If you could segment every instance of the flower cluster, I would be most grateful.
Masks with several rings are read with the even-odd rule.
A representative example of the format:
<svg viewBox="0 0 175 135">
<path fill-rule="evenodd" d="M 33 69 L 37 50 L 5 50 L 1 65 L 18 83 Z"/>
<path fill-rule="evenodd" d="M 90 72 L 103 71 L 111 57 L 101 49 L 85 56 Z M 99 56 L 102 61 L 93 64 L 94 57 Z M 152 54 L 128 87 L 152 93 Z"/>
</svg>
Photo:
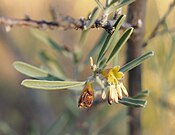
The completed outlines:
<svg viewBox="0 0 175 135">
<path fill-rule="evenodd" d="M 118 103 L 118 99 L 122 99 L 123 95 L 122 93 L 124 93 L 127 97 L 128 95 L 128 93 L 122 82 L 122 78 L 124 77 L 124 74 L 118 70 L 121 68 L 118 66 L 116 66 L 116 67 L 108 69 L 105 69 L 101 71 L 101 73 L 106 79 L 108 84 L 107 87 L 103 90 L 102 95 L 102 99 L 106 99 L 107 96 L 108 100 L 108 103 L 111 104 L 112 104 L 112 102 Z"/>
<path fill-rule="evenodd" d="M 121 67 L 117 66 L 116 67 L 102 70 L 98 73 L 98 77 L 99 75 L 103 77 L 103 83 L 105 83 L 104 88 L 102 88 L 102 92 L 101 96 L 103 100 L 107 98 L 109 104 L 112 104 L 113 102 L 118 103 L 118 99 L 122 99 L 123 95 L 122 93 L 124 93 L 127 97 L 128 95 L 128 93 L 122 82 L 124 75 L 123 73 L 119 71 Z M 86 108 L 91 107 L 92 103 L 93 105 L 94 95 L 94 90 L 92 84 L 95 81 L 93 80 L 88 80 L 85 85 L 85 87 L 84 87 L 79 100 L 78 106 L 82 108 Z"/>
</svg>

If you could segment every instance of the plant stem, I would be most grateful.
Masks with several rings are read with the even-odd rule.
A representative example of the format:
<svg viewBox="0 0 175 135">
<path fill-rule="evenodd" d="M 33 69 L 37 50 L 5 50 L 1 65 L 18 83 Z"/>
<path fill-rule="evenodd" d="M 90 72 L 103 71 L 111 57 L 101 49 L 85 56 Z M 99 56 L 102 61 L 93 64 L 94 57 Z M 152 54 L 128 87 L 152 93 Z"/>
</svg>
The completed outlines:
<svg viewBox="0 0 175 135">
<path fill-rule="evenodd" d="M 155 37 L 162 32 L 166 31 L 166 30 L 159 32 L 158 31 L 160 27 L 166 20 L 169 15 L 173 10 L 175 6 L 175 0 L 169 5 L 169 8 L 168 9 L 163 16 L 158 22 L 153 30 L 150 35 L 147 39 L 142 45 L 144 47 L 146 47 L 147 46 L 149 41 Z"/>
<path fill-rule="evenodd" d="M 136 25 L 139 19 L 141 20 L 143 24 L 142 27 L 139 27 L 134 30 L 134 32 L 128 41 L 127 56 L 127 62 L 128 62 L 141 55 L 142 47 L 144 36 L 144 24 L 145 20 L 146 4 L 146 0 L 138 0 L 128 6 L 128 15 L 127 21 L 132 25 Z M 135 95 L 139 92 L 140 92 L 142 88 L 141 85 L 142 80 L 141 79 L 141 66 L 138 66 L 129 72 L 128 80 L 129 94 L 131 97 Z M 140 109 L 134 108 L 129 108 L 129 114 L 130 118 L 129 125 L 129 134 L 132 135 L 140 135 L 142 134 L 141 123 L 141 113 Z"/>
</svg>

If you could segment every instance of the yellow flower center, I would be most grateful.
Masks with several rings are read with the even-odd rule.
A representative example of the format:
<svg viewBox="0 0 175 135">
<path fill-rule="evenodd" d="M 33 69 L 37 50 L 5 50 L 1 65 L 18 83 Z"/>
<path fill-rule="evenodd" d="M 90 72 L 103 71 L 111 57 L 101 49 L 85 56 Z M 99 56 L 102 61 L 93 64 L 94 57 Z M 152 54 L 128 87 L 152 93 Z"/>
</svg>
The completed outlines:
<svg viewBox="0 0 175 135">
<path fill-rule="evenodd" d="M 121 68 L 119 66 L 115 66 L 117 67 L 102 70 L 101 73 L 106 79 L 107 79 L 108 83 L 113 84 L 118 84 L 118 80 L 122 79 L 124 76 L 124 74 L 118 70 Z"/>
</svg>

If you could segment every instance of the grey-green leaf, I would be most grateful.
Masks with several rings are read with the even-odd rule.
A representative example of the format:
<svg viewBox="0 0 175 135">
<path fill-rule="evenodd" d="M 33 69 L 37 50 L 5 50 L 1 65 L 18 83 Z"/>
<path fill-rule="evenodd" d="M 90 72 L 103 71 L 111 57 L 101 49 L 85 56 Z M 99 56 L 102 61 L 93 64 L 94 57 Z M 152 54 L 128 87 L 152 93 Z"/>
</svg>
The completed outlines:
<svg viewBox="0 0 175 135">
<path fill-rule="evenodd" d="M 155 52 L 152 51 L 148 52 L 143 55 L 142 55 L 139 57 L 131 61 L 125 65 L 119 70 L 122 72 L 126 72 L 134 68 L 139 65 L 144 61 L 154 55 L 154 53 Z"/>
<path fill-rule="evenodd" d="M 86 30 L 90 28 L 92 28 L 90 27 L 94 24 L 98 17 L 100 13 L 100 10 L 97 6 L 93 11 L 91 15 L 91 17 L 88 24 L 86 26 Z"/>
<path fill-rule="evenodd" d="M 62 131 L 68 122 L 70 118 L 69 114 L 67 113 L 69 112 L 65 112 L 57 119 L 56 120 L 46 131 L 44 135 L 56 135 L 61 134 Z"/>
<path fill-rule="evenodd" d="M 129 38 L 131 35 L 133 31 L 133 30 L 132 26 L 131 28 L 128 28 L 124 33 L 115 46 L 112 51 L 106 63 L 106 65 L 115 57 L 118 52 L 126 42 Z"/>
<path fill-rule="evenodd" d="M 118 9 L 126 5 L 128 5 L 135 1 L 136 0 L 122 0 L 119 4 L 115 5 L 114 6 L 115 2 L 108 7 L 106 8 L 104 12 L 107 14 L 111 14 L 111 13 L 116 11 Z"/>
<path fill-rule="evenodd" d="M 145 100 L 140 99 L 128 98 L 125 97 L 123 98 L 120 100 L 119 99 L 119 103 L 123 104 L 127 106 L 134 107 L 145 107 L 147 103 L 147 101 Z"/>
<path fill-rule="evenodd" d="M 53 90 L 66 89 L 68 88 L 81 86 L 85 84 L 85 82 L 81 82 L 69 81 L 52 81 L 42 80 L 26 79 L 27 80 L 23 80 L 21 84 L 26 87 L 38 89 L 47 90 Z"/>
<path fill-rule="evenodd" d="M 145 90 L 140 92 L 135 96 L 133 97 L 136 99 L 142 99 L 148 96 L 150 92 L 148 91 L 150 90 Z"/>
<path fill-rule="evenodd" d="M 89 60 L 90 57 L 94 57 L 97 53 L 98 51 L 99 53 L 99 47 L 100 49 L 102 45 L 103 45 L 108 34 L 106 31 L 104 31 L 97 42 L 96 42 L 94 46 L 88 54 L 86 58 L 84 63 L 86 64 L 90 61 Z"/>
<path fill-rule="evenodd" d="M 113 0 L 107 5 L 110 6 L 113 4 L 115 4 L 121 0 Z"/>
<path fill-rule="evenodd" d="M 100 62 L 103 58 L 107 51 L 109 47 L 116 43 L 117 38 L 116 37 L 118 33 L 119 29 L 124 21 L 126 17 L 125 15 L 121 15 L 117 20 L 114 25 L 115 26 L 115 30 L 113 34 L 112 35 L 108 35 L 101 49 L 97 59 L 96 65 L 99 65 Z"/>
<path fill-rule="evenodd" d="M 64 55 L 65 56 L 69 56 L 70 58 L 72 54 L 70 53 L 72 52 L 70 52 L 65 48 L 56 43 L 55 41 L 41 32 L 40 31 L 32 30 L 32 34 L 38 39 L 44 43 L 45 45 L 49 45 L 51 47 L 55 50 Z"/>
<path fill-rule="evenodd" d="M 49 55 L 46 51 L 41 51 L 39 54 L 41 59 L 43 62 L 55 75 L 60 77 L 61 78 L 66 79 L 66 77 L 65 73 L 63 69 L 59 63 L 58 60 L 57 60 Z"/>
<path fill-rule="evenodd" d="M 23 62 L 17 61 L 13 63 L 14 68 L 21 73 L 30 77 L 38 79 L 51 80 L 62 80 L 62 79 L 55 76 L 44 70 L 31 65 Z"/>
<path fill-rule="evenodd" d="M 79 44 L 80 48 L 78 49 L 82 48 L 86 40 L 88 32 L 89 32 L 89 30 L 85 30 L 83 31 L 82 32 L 80 37 Z"/>
</svg>

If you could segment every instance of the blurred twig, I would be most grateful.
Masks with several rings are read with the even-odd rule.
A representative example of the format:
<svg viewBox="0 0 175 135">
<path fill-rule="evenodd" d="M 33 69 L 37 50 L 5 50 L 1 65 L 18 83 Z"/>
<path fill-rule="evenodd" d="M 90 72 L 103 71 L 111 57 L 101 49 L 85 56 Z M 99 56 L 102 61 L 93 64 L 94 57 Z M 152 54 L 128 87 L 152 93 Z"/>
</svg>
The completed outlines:
<svg viewBox="0 0 175 135">
<path fill-rule="evenodd" d="M 160 104 L 164 107 L 174 112 L 175 112 L 175 105 L 169 101 L 164 99 L 163 101 L 163 99 L 159 99 Z"/>
<path fill-rule="evenodd" d="M 166 11 L 164 15 L 159 21 L 156 25 L 155 27 L 148 38 L 146 39 L 142 46 L 145 47 L 149 44 L 147 43 L 156 36 L 165 32 L 167 31 L 165 30 L 164 30 L 160 32 L 158 32 L 158 31 L 160 27 L 166 20 L 168 16 L 174 8 L 175 6 L 175 0 L 169 5 L 169 7 L 167 11 Z"/>
<path fill-rule="evenodd" d="M 175 33 L 175 27 L 174 27 L 170 29 L 165 29 L 158 32 L 157 33 L 156 35 L 162 35 L 168 32 L 169 33 Z"/>
<path fill-rule="evenodd" d="M 5 25 L 5 26 L 7 29 L 8 30 L 14 26 L 19 26 L 19 27 L 23 26 L 33 28 L 44 30 L 49 29 L 51 30 L 56 29 L 61 29 L 65 30 L 72 29 L 80 29 L 84 30 L 86 29 L 86 25 L 88 24 L 90 20 L 88 19 L 83 18 L 77 19 L 73 18 L 69 16 L 67 16 L 59 15 L 56 20 L 52 21 L 40 20 L 36 20 L 32 19 L 29 17 L 21 19 L 12 18 L 6 17 L 0 17 L 0 25 Z M 97 19 L 93 25 L 92 24 L 91 28 L 102 28 L 106 30 L 107 32 L 112 33 L 114 29 L 114 27 L 113 26 L 116 20 L 109 20 L 104 23 L 104 22 L 99 19 Z M 122 26 L 123 29 L 125 29 L 131 26 L 130 24 L 126 23 L 125 22 Z M 137 26 L 132 26 L 133 27 L 139 27 Z"/>
</svg>

